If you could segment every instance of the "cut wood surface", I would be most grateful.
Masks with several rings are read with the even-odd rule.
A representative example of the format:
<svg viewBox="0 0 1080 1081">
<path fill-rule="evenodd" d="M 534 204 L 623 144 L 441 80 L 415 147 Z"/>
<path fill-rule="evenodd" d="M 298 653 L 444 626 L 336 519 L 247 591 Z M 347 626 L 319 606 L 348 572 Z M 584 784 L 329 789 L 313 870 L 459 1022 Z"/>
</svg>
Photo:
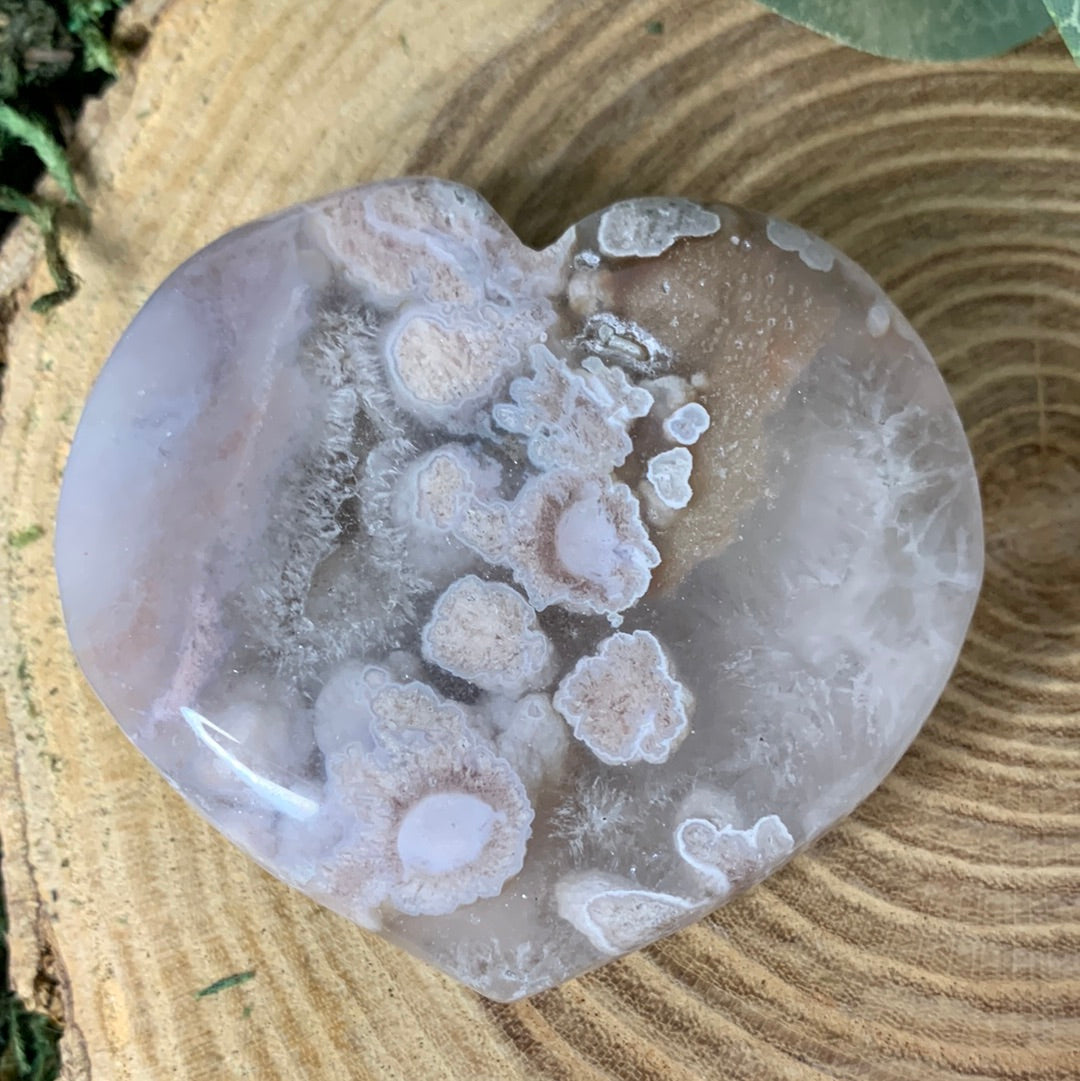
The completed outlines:
<svg viewBox="0 0 1080 1081">
<path fill-rule="evenodd" d="M 80 123 L 77 165 L 93 224 L 66 242 L 81 292 L 47 318 L 28 309 L 49 282 L 30 230 L 17 229 L 3 249 L 0 278 L 16 286 L 6 317 L 0 472 L 0 812 L 17 990 L 64 1020 L 64 1078 L 103 1081 L 294 1079 L 728 1081 L 1066 1079 L 1080 1078 L 1080 75 L 1054 35 L 1003 58 L 938 68 L 886 62 L 845 50 L 741 0 L 176 0 L 137 4 L 124 19 L 152 25 L 148 44 Z M 65 638 L 51 566 L 52 517 L 64 461 L 86 392 L 118 335 L 170 268 L 230 227 L 285 205 L 361 181 L 409 173 L 433 173 L 476 186 L 527 242 L 546 243 L 576 219 L 620 197 L 658 193 L 739 202 L 799 221 L 863 262 L 909 315 L 943 368 L 971 438 L 985 496 L 988 554 L 985 591 L 956 674 L 920 739 L 860 811 L 771 880 L 691 929 L 574 982 L 514 1006 L 492 1005 L 273 880 L 199 819 L 129 744 L 81 679 Z M 195 997 L 221 977 L 252 971 L 253 978 Z"/>
</svg>

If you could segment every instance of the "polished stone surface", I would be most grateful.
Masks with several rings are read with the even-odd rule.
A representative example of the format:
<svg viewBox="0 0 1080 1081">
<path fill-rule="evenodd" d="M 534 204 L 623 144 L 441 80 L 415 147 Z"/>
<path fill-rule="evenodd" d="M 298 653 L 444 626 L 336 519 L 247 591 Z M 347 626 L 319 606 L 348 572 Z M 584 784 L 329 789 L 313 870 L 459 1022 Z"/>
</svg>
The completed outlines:
<svg viewBox="0 0 1080 1081">
<path fill-rule="evenodd" d="M 136 744 L 202 813 L 276 875 L 498 1000 L 535 993 L 688 923 L 767 875 L 871 792 L 913 738 L 947 681 L 972 612 L 982 571 L 981 517 L 974 472 L 960 423 L 932 359 L 907 322 L 863 271 L 816 236 L 742 209 L 652 198 L 623 202 L 582 221 L 542 253 L 525 248 L 474 192 L 439 180 L 401 180 L 355 189 L 244 227 L 205 249 L 174 273 L 138 314 L 101 373 L 80 424 L 65 475 L 57 532 L 57 566 L 71 641 L 93 687 Z"/>
</svg>

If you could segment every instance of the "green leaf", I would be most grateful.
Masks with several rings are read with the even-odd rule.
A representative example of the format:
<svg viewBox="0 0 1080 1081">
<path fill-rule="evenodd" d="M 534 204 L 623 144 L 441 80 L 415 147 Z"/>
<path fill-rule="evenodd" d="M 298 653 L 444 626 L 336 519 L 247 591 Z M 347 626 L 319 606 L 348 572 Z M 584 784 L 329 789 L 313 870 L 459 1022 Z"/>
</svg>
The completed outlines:
<svg viewBox="0 0 1080 1081">
<path fill-rule="evenodd" d="M 196 998 L 203 998 L 244 983 L 254 978 L 256 974 L 255 970 L 247 970 L 224 977 L 194 993 Z"/>
<path fill-rule="evenodd" d="M 88 72 L 98 70 L 113 76 L 117 76 L 117 68 L 107 41 L 98 26 L 91 24 L 82 29 L 78 33 L 84 47 L 83 69 Z"/>
<path fill-rule="evenodd" d="M 1044 0 L 1046 7 L 1060 31 L 1061 35 L 1074 58 L 1080 65 L 1080 0 Z"/>
<path fill-rule="evenodd" d="M 69 13 L 67 23 L 68 30 L 79 38 L 83 46 L 83 67 L 86 72 L 98 70 L 115 76 L 117 72 L 112 53 L 101 27 L 101 21 L 110 12 L 123 7 L 126 0 L 68 0 Z"/>
<path fill-rule="evenodd" d="M 886 57 L 907 60 L 953 61 L 1000 54 L 1044 32 L 1052 24 L 1046 6 L 1077 6 L 1073 0 L 997 0 L 762 0 L 765 6 L 788 19 L 859 50 Z"/>
<path fill-rule="evenodd" d="M 68 25 L 72 32 L 78 33 L 86 26 L 92 24 L 98 24 L 107 13 L 123 7 L 127 0 L 68 0 Z"/>
<path fill-rule="evenodd" d="M 63 149 L 42 122 L 20 112 L 6 104 L 0 103 L 0 130 L 31 147 L 37 154 L 43 164 L 60 186 L 70 203 L 81 205 L 82 201 L 77 189 L 73 175 Z"/>
</svg>

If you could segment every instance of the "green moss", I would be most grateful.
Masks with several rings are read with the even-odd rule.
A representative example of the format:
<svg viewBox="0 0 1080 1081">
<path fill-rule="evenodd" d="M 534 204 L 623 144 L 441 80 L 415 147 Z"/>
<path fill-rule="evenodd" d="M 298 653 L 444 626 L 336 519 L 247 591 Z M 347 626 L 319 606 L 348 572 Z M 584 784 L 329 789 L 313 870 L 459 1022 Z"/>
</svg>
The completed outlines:
<svg viewBox="0 0 1080 1081">
<path fill-rule="evenodd" d="M 38 524 L 34 524 L 25 529 L 8 533 L 8 543 L 10 547 L 17 550 L 23 548 L 44 536 L 45 532 L 44 528 Z"/>
</svg>

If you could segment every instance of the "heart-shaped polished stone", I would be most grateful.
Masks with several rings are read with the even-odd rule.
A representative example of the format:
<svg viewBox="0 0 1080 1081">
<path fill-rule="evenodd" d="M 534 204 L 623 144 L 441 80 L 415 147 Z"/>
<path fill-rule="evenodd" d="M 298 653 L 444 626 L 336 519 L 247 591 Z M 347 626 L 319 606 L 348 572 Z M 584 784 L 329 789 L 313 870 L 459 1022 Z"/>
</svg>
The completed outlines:
<svg viewBox="0 0 1080 1081">
<path fill-rule="evenodd" d="M 656 197 L 626 201 L 582 221 L 542 253 L 525 248 L 475 192 L 444 181 L 407 179 L 350 190 L 244 227 L 206 248 L 174 273 L 139 313 L 100 374 L 78 429 L 64 479 L 56 558 L 70 638 L 92 685 L 131 738 L 202 813 L 274 874 L 493 998 L 509 1000 L 544 989 L 688 923 L 767 875 L 866 796 L 893 765 L 931 709 L 955 661 L 980 585 L 982 542 L 977 484 L 960 423 L 936 367 L 908 323 L 861 269 L 816 236 L 745 210 Z"/>
</svg>

